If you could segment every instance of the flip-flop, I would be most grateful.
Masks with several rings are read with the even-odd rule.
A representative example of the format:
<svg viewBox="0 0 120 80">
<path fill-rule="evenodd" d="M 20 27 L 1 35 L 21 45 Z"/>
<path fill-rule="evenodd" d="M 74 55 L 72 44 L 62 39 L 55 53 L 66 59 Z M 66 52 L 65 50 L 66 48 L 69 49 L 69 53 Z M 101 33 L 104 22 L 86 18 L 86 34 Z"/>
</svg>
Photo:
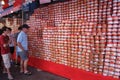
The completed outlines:
<svg viewBox="0 0 120 80">
<path fill-rule="evenodd" d="M 11 75 L 10 77 L 9 75 L 8 80 L 14 80 L 14 79 Z"/>
<path fill-rule="evenodd" d="M 23 73 L 26 75 L 32 75 L 32 73 L 28 71 L 29 72 Z"/>
</svg>

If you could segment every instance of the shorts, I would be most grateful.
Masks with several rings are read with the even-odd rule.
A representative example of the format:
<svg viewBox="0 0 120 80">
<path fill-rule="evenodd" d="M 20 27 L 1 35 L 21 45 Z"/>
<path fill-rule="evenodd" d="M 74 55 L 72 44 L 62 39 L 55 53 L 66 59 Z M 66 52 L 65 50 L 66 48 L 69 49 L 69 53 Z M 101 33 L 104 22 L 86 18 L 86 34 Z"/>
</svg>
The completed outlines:
<svg viewBox="0 0 120 80">
<path fill-rule="evenodd" d="M 28 58 L 28 51 L 27 50 L 25 51 L 17 52 L 18 56 L 20 56 L 21 60 L 27 60 Z"/>
<path fill-rule="evenodd" d="M 13 54 L 14 52 L 14 47 L 10 47 L 10 53 Z"/>
<path fill-rule="evenodd" d="M 10 58 L 9 53 L 7 54 L 3 54 L 2 57 L 5 68 L 10 68 L 11 67 L 10 62 Z"/>
</svg>

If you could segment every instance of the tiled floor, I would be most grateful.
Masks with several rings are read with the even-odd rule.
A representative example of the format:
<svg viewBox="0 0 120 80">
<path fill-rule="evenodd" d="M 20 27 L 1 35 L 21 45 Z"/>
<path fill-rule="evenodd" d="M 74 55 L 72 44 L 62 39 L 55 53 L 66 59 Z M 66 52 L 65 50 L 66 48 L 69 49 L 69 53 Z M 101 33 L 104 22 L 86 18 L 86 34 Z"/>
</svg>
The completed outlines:
<svg viewBox="0 0 120 80">
<path fill-rule="evenodd" d="M 48 73 L 50 72 L 43 71 L 39 71 L 34 68 L 30 67 L 29 68 L 29 69 L 32 73 L 33 74 L 29 76 L 19 73 L 19 67 L 12 66 L 11 70 L 14 77 L 14 80 L 70 80 L 59 76 L 58 76 L 54 74 Z M 7 78 L 7 74 L 3 74 L 0 70 L 0 80 L 9 80 Z"/>
</svg>

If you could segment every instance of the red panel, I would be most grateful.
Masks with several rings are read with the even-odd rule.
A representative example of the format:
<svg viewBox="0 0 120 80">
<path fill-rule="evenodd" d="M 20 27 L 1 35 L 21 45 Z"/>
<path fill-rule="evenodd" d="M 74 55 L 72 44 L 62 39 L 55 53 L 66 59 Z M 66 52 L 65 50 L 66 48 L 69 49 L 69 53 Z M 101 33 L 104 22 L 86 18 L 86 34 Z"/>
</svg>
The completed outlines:
<svg viewBox="0 0 120 80">
<path fill-rule="evenodd" d="M 4 9 L 8 7 L 9 7 L 8 0 L 4 0 L 5 4 L 3 7 L 3 9 Z"/>
<path fill-rule="evenodd" d="M 15 0 L 14 6 L 17 7 L 15 6 L 22 5 L 22 4 L 22 0 Z M 24 3 L 25 0 L 23 0 Z"/>
<path fill-rule="evenodd" d="M 46 71 L 51 72 L 58 75 L 68 78 L 71 80 L 117 80 L 119 79 L 115 79 L 111 77 L 105 77 L 101 75 L 92 73 L 91 72 L 87 72 L 83 70 L 78 69 L 69 67 L 64 65 L 58 64 L 52 62 L 39 59 L 38 59 L 34 57 L 30 57 L 29 64 L 30 65 L 34 67 L 39 68 Z"/>
</svg>

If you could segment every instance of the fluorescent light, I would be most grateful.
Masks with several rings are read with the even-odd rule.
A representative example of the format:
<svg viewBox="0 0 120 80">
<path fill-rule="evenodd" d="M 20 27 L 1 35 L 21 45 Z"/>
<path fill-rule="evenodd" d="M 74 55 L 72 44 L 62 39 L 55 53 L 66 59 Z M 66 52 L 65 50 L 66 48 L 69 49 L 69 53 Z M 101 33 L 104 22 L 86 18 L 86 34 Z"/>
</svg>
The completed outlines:
<svg viewBox="0 0 120 80">
<path fill-rule="evenodd" d="M 13 13 L 13 11 L 10 12 Z"/>
<path fill-rule="evenodd" d="M 1 3 L 3 6 L 5 4 L 4 0 L 2 0 Z"/>
</svg>

